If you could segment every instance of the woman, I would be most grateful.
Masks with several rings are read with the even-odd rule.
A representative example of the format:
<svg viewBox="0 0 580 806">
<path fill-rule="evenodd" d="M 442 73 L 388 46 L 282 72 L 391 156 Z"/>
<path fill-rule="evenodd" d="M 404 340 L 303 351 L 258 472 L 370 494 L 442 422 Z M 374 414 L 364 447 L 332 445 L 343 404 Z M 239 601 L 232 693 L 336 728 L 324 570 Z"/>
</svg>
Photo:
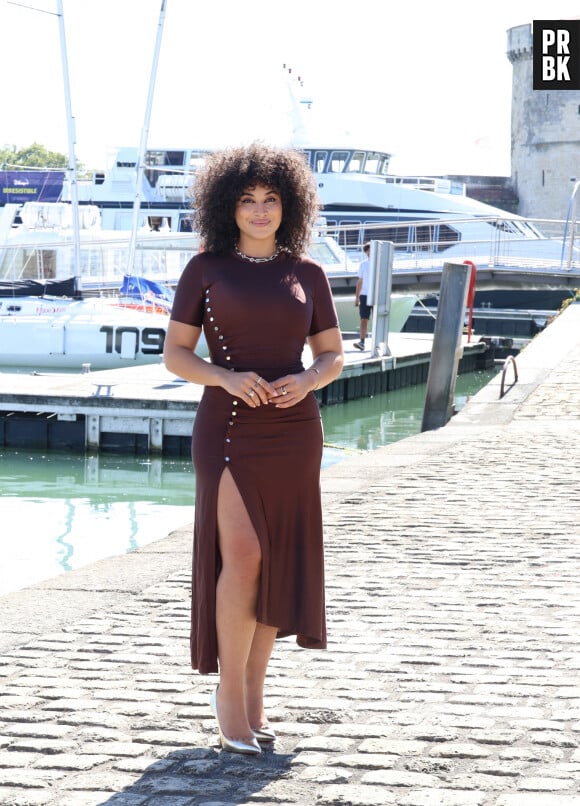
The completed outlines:
<svg viewBox="0 0 580 806">
<path fill-rule="evenodd" d="M 184 269 L 176 291 L 164 352 L 166 367 L 180 377 L 205 387 L 195 418 L 192 445 L 196 482 L 192 592 L 191 665 L 206 674 L 220 670 L 220 683 L 211 696 L 222 747 L 233 752 L 260 754 L 260 745 L 276 738 L 264 714 L 263 686 L 275 638 L 296 634 L 300 646 L 318 648 L 326 647 L 320 475 L 322 428 L 317 401 L 312 391 L 333 381 L 342 370 L 343 352 L 337 317 L 326 276 L 319 265 L 303 257 L 318 210 L 315 186 L 303 156 L 296 151 L 255 144 L 214 153 L 195 177 L 195 223 L 205 248 Z M 203 327 L 212 363 L 194 353 Z M 306 340 L 314 358 L 306 370 L 301 359 Z"/>
</svg>

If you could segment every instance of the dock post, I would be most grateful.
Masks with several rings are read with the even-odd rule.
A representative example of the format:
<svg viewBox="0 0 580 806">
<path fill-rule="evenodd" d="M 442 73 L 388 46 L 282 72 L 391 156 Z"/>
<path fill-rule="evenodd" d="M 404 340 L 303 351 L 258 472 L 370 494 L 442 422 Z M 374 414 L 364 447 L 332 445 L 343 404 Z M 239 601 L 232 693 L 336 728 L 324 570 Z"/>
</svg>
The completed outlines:
<svg viewBox="0 0 580 806">
<path fill-rule="evenodd" d="M 372 306 L 371 338 L 371 357 L 391 356 L 391 352 L 388 346 L 388 341 L 392 284 L 392 276 L 394 245 L 389 241 L 371 240 L 370 245 L 369 264 L 370 266 L 368 304 Z"/>
<path fill-rule="evenodd" d="M 98 451 L 100 446 L 100 416 L 97 414 L 90 414 L 86 416 L 85 431 L 85 446 L 88 451 Z"/>
<path fill-rule="evenodd" d="M 153 417 L 149 422 L 149 449 L 150 453 L 162 453 L 163 447 L 163 420 L 158 417 Z"/>
<path fill-rule="evenodd" d="M 470 265 L 460 264 L 444 263 L 441 280 L 439 300 L 430 362 L 428 374 L 426 396 L 422 424 L 422 432 L 442 427 L 448 422 L 453 413 L 453 401 L 458 365 L 462 352 L 462 336 L 469 279 L 471 269 Z"/>
</svg>

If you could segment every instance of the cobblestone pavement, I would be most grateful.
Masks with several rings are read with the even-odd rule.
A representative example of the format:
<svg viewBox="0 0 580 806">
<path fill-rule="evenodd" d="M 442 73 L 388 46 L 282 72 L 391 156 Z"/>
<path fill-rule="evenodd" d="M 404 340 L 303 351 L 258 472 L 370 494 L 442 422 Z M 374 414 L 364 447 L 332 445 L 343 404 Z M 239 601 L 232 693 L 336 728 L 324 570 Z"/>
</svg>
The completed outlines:
<svg viewBox="0 0 580 806">
<path fill-rule="evenodd" d="M 447 806 L 580 806 L 580 414 L 580 306 L 574 305 L 517 357 L 518 382 L 504 376 L 507 393 L 499 400 L 500 377 L 479 393 L 447 426 L 363 456 L 355 456 L 323 471 L 327 546 L 327 591 L 330 644 L 327 652 L 300 651 L 290 638 L 277 643 L 269 677 L 268 710 L 280 738 L 257 759 L 220 752 L 208 701 L 216 677 L 192 674 L 188 662 L 190 526 L 132 555 L 99 563 L 1 599 L 0 631 L 2 686 L 0 698 L 0 803 L 9 806 L 224 806 L 248 804 Z"/>
</svg>

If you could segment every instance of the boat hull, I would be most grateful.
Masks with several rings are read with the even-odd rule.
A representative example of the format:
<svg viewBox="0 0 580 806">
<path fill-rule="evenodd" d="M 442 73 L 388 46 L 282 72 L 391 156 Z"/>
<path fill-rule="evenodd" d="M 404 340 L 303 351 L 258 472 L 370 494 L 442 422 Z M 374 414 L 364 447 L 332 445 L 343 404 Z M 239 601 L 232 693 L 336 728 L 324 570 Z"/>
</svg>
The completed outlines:
<svg viewBox="0 0 580 806">
<path fill-rule="evenodd" d="M 169 318 L 166 314 L 149 313 L 116 306 L 103 300 L 69 301 L 65 312 L 54 314 L 38 314 L 0 315 L 0 367 L 37 370 L 100 370 L 161 362 Z M 401 332 L 418 299 L 415 295 L 392 294 L 391 299 L 389 332 Z M 346 333 L 358 331 L 360 319 L 353 295 L 336 295 L 335 299 L 341 331 Z M 208 357 L 207 343 L 202 333 L 197 349 L 201 356 Z"/>
<path fill-rule="evenodd" d="M 105 369 L 161 362 L 169 317 L 161 314 L 143 313 L 94 301 L 78 301 L 70 304 L 66 312 L 55 315 L 34 315 L 0 316 L 0 366 L 24 368 L 77 369 Z"/>
<path fill-rule="evenodd" d="M 416 304 L 419 300 L 418 296 L 411 294 L 402 294 L 392 293 L 390 300 L 389 325 L 389 332 L 397 333 L 402 330 Z M 335 294 L 334 299 L 339 320 L 339 324 L 342 332 L 350 333 L 359 331 L 360 321 L 359 308 L 354 305 L 355 295 L 347 295 Z"/>
</svg>

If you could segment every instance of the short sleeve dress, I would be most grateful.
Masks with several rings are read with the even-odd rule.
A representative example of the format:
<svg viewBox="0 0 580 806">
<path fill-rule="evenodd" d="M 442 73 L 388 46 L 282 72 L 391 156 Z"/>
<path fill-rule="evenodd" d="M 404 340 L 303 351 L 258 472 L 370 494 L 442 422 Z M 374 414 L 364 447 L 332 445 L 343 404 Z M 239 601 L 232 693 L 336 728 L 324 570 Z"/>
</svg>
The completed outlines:
<svg viewBox="0 0 580 806">
<path fill-rule="evenodd" d="M 192 667 L 203 673 L 218 672 L 216 622 L 216 585 L 221 567 L 217 535 L 217 501 L 219 480 L 225 468 L 229 468 L 245 504 L 261 545 L 262 563 L 257 606 L 257 621 L 278 628 L 278 637 L 296 635 L 299 646 L 323 649 L 326 645 L 322 517 L 320 491 L 320 471 L 323 443 L 321 417 L 315 394 L 309 393 L 303 401 L 286 410 L 267 404 L 254 409 L 219 387 L 205 387 L 194 421 L 192 441 L 192 455 L 196 478 L 192 582 L 191 655 Z M 282 254 L 270 262 L 254 263 L 234 255 L 222 256 L 202 252 L 191 259 L 183 272 L 176 290 L 171 319 L 203 328 L 212 362 L 231 371 L 255 371 L 268 381 L 303 370 L 302 355 L 306 337 L 339 325 L 327 277 L 318 263 Z"/>
</svg>

